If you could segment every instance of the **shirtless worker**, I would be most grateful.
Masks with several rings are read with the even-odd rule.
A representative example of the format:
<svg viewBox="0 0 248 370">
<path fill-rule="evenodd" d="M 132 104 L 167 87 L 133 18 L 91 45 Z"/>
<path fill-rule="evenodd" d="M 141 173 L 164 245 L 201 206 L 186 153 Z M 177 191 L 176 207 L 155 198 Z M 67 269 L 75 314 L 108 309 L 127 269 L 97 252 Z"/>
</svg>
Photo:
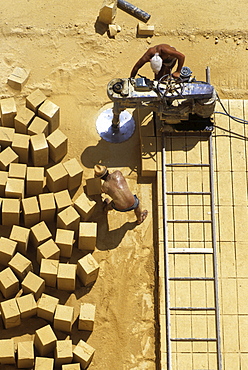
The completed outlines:
<svg viewBox="0 0 248 370">
<path fill-rule="evenodd" d="M 131 72 L 130 77 L 134 78 L 139 70 L 145 63 L 150 62 L 153 71 L 155 75 L 155 80 L 159 80 L 163 76 L 171 73 L 171 72 L 177 61 L 177 67 L 176 71 L 171 75 L 176 79 L 180 77 L 180 73 L 184 63 L 185 57 L 182 53 L 178 52 L 175 48 L 169 45 L 165 44 L 160 44 L 149 48 L 141 58 L 137 62 L 134 66 Z"/>
<path fill-rule="evenodd" d="M 132 194 L 124 177 L 122 173 L 118 170 L 117 170 L 110 174 L 106 166 L 100 165 L 98 164 L 94 166 L 95 177 L 100 177 L 104 182 L 102 185 L 102 192 L 110 196 L 112 200 L 107 199 L 103 202 L 105 203 L 104 210 L 107 212 L 113 209 L 120 212 L 125 212 L 129 211 L 134 210 L 135 214 L 137 218 L 137 224 L 141 224 L 147 216 L 148 212 L 147 210 L 142 211 L 140 207 L 139 200 L 136 195 Z"/>
</svg>

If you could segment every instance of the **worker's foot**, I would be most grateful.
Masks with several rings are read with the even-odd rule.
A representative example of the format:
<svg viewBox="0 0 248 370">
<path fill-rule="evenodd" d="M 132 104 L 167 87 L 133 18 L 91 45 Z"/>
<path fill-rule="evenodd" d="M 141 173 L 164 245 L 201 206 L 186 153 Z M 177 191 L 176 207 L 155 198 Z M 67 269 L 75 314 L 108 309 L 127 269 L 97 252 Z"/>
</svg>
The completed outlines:
<svg viewBox="0 0 248 370">
<path fill-rule="evenodd" d="M 149 211 L 145 210 L 141 213 L 141 217 L 139 221 L 138 219 L 137 222 L 138 225 L 142 223 L 146 218 L 148 214 L 148 212 Z"/>
</svg>

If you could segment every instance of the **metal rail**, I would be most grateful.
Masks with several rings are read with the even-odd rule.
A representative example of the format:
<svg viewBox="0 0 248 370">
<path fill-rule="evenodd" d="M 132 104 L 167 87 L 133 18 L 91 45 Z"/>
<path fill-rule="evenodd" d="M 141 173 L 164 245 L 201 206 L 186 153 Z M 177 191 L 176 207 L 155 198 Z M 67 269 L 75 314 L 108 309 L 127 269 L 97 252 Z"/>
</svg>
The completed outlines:
<svg viewBox="0 0 248 370">
<path fill-rule="evenodd" d="M 184 132 L 180 134 L 162 133 L 162 178 L 163 200 L 163 226 L 164 248 L 164 261 L 165 297 L 166 301 L 165 305 L 166 335 L 167 361 L 167 370 L 182 370 L 171 366 L 176 362 L 172 360 L 172 344 L 176 342 L 215 342 L 216 366 L 216 370 L 222 370 L 221 346 L 220 331 L 219 307 L 218 286 L 216 242 L 214 196 L 214 176 L 213 159 L 212 136 L 212 132 L 199 133 L 199 140 L 203 139 L 205 142 L 207 136 L 208 146 L 208 153 L 209 163 L 166 163 L 166 159 L 165 136 L 171 140 L 177 140 L 182 135 L 186 137 L 192 136 Z M 172 335 L 171 314 L 178 315 L 184 311 L 187 315 L 188 311 L 191 316 L 191 321 L 194 313 L 200 312 L 204 318 L 205 313 L 211 312 L 214 316 L 215 328 L 215 336 L 204 336 L 197 337 Z M 182 195 L 186 196 L 189 203 L 190 195 L 197 196 L 207 196 L 210 204 L 210 220 L 186 219 L 181 220 L 175 219 L 168 219 L 168 197 L 179 197 Z M 171 306 L 171 282 L 178 283 L 187 282 L 190 284 L 195 281 L 201 284 L 206 284 L 210 281 L 213 286 L 213 304 L 208 306 L 196 307 L 190 305 L 178 304 Z M 173 189 L 167 190 L 166 173 L 166 169 L 172 170 L 177 167 L 194 168 L 200 168 L 196 171 L 201 171 L 201 168 L 208 168 L 209 173 L 208 180 L 209 189 L 206 191 L 198 191 L 194 192 L 186 190 L 182 191 L 173 191 Z M 176 225 L 185 224 L 189 227 L 191 223 L 202 225 L 203 229 L 207 223 L 211 226 L 210 237 L 208 241 L 211 245 L 211 248 L 202 247 L 194 248 L 190 245 L 190 241 L 185 237 L 184 245 L 188 243 L 188 247 L 169 247 L 168 232 L 168 227 L 176 227 Z M 182 256 L 198 255 L 203 257 L 210 256 L 212 265 L 212 276 L 171 276 L 172 267 L 175 267 L 176 259 L 174 259 L 173 266 L 170 265 L 170 255 L 175 256 L 178 254 Z M 170 205 L 173 214 L 174 201 Z M 177 244 L 177 240 L 173 240 L 173 245 Z M 202 206 L 204 209 L 204 200 Z M 190 207 L 190 203 L 186 206 Z M 203 190 L 206 187 L 202 186 Z"/>
</svg>

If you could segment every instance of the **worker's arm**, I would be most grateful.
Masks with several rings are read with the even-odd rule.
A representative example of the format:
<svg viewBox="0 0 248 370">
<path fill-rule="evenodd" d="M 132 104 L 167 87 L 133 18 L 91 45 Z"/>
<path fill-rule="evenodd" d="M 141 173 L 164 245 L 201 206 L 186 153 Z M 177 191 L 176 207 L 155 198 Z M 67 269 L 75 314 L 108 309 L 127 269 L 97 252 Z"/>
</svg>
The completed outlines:
<svg viewBox="0 0 248 370">
<path fill-rule="evenodd" d="M 177 59 L 177 69 L 173 74 L 172 72 L 172 76 L 175 78 L 179 78 L 180 77 L 180 73 L 184 63 L 185 59 L 185 58 L 184 54 L 181 53 L 175 50 L 176 51 L 172 51 L 171 50 L 170 55 Z"/>
<path fill-rule="evenodd" d="M 138 71 L 145 63 L 149 62 L 152 55 L 149 54 L 151 53 L 146 52 L 137 62 L 134 66 L 131 72 L 130 77 L 133 78 L 135 77 Z"/>
</svg>

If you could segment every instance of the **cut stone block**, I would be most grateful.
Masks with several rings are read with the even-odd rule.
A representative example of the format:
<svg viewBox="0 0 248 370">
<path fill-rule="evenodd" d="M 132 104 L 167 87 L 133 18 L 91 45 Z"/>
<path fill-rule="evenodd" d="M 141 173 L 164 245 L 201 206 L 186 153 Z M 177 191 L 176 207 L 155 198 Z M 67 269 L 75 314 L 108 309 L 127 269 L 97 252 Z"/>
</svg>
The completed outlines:
<svg viewBox="0 0 248 370">
<path fill-rule="evenodd" d="M 59 263 L 58 269 L 57 280 L 57 289 L 62 290 L 70 291 L 74 291 L 75 290 L 76 282 L 76 275 L 77 265 L 75 264 Z"/>
<path fill-rule="evenodd" d="M 16 105 L 14 98 L 10 97 L 12 98 L 1 99 L 0 103 L 1 119 L 2 126 L 7 127 L 14 127 L 14 117 L 15 117 L 17 112 Z"/>
<path fill-rule="evenodd" d="M 145 36 L 152 36 L 154 33 L 154 27 L 153 25 L 149 25 L 142 22 L 139 22 L 138 24 L 137 31 L 138 35 Z"/>
<path fill-rule="evenodd" d="M 19 157 L 19 162 L 27 164 L 29 160 L 29 150 L 30 136 L 28 135 L 23 134 L 15 133 L 13 138 L 12 147 L 12 148 L 14 151 Z"/>
<path fill-rule="evenodd" d="M 65 332 L 70 333 L 72 328 L 74 316 L 74 307 L 67 306 L 58 304 L 55 311 L 53 325 L 54 329 L 56 329 Z"/>
<path fill-rule="evenodd" d="M 49 150 L 47 141 L 45 136 L 43 132 L 40 134 L 34 135 L 30 137 L 30 141 L 31 155 L 33 163 L 33 165 L 38 167 L 41 166 L 45 166 L 48 164 L 49 160 Z"/>
<path fill-rule="evenodd" d="M 99 271 L 99 265 L 93 256 L 90 253 L 78 260 L 77 265 L 77 274 L 82 282 L 85 286 L 96 281 Z"/>
<path fill-rule="evenodd" d="M 10 237 L 10 239 L 14 242 L 12 243 L 16 243 L 16 247 L 17 251 L 25 255 L 26 255 L 28 246 L 30 230 L 27 228 L 21 226 L 15 225 L 13 225 L 11 230 Z"/>
<path fill-rule="evenodd" d="M 96 203 L 94 200 L 90 200 L 85 193 L 83 193 L 75 200 L 74 205 L 74 207 L 80 215 L 81 219 L 81 221 L 86 221 L 90 218 L 94 211 Z"/>
<path fill-rule="evenodd" d="M 78 330 L 80 330 L 93 331 L 95 316 L 96 307 L 94 304 L 86 303 L 81 303 L 80 308 L 79 319 L 78 326 Z"/>
<path fill-rule="evenodd" d="M 37 89 L 31 93 L 26 99 L 26 107 L 30 109 L 37 114 L 39 106 L 46 100 L 46 95 L 39 89 Z"/>
<path fill-rule="evenodd" d="M 36 196 L 32 197 L 22 199 L 22 204 L 24 223 L 25 227 L 27 227 L 29 228 L 36 224 L 40 221 L 40 211 L 38 201 Z"/>
<path fill-rule="evenodd" d="M 15 162 L 19 162 L 19 156 L 9 147 L 5 148 L 0 154 L 0 170 L 7 171 L 8 171 L 10 163 Z"/>
<path fill-rule="evenodd" d="M 62 370 L 80 370 L 81 368 L 79 363 L 73 363 L 71 364 L 66 364 L 62 365 Z"/>
<path fill-rule="evenodd" d="M 141 137 L 141 176 L 147 176 L 152 177 L 156 176 L 157 170 L 156 172 L 157 164 L 157 160 L 156 151 L 157 153 L 156 144 L 156 137 Z"/>
<path fill-rule="evenodd" d="M 9 198 L 15 198 L 20 199 L 24 198 L 25 186 L 25 181 L 24 179 L 12 178 L 9 177 L 6 183 L 5 192 L 5 196 Z"/>
<path fill-rule="evenodd" d="M 69 364 L 71 363 L 73 358 L 72 347 L 72 340 L 59 340 L 56 342 L 55 355 L 55 365 L 57 366 L 61 366 L 64 364 Z"/>
<path fill-rule="evenodd" d="M 37 248 L 39 246 L 52 237 L 52 235 L 49 229 L 44 221 L 41 221 L 41 222 L 35 225 L 31 228 L 31 232 L 30 239 L 33 246 Z"/>
<path fill-rule="evenodd" d="M 0 171 L 0 195 L 1 197 L 5 196 L 5 189 L 8 177 L 8 172 L 4 171 Z"/>
<path fill-rule="evenodd" d="M 56 344 L 56 342 L 57 338 L 50 325 L 47 325 L 43 327 L 37 330 L 36 330 L 35 334 L 34 343 L 36 348 L 38 352 L 41 356 L 45 356 L 54 351 Z"/>
<path fill-rule="evenodd" d="M 37 313 L 37 304 L 32 293 L 25 295 L 16 298 L 17 304 L 18 305 L 21 316 L 21 319 L 26 319 L 35 316 Z"/>
<path fill-rule="evenodd" d="M 56 232 L 55 242 L 59 248 L 60 250 L 60 257 L 63 257 L 70 258 L 72 254 L 74 239 L 74 232 L 73 230 L 57 229 Z"/>
<path fill-rule="evenodd" d="M 6 127 L 4 127 L 0 126 L 0 145 L 2 149 L 5 149 L 12 144 L 14 136 L 15 131 L 14 128 Z"/>
<path fill-rule="evenodd" d="M 54 360 L 53 358 L 39 357 L 36 356 L 35 361 L 35 366 L 34 370 L 53 370 L 54 368 Z"/>
<path fill-rule="evenodd" d="M 64 167 L 62 163 L 59 163 L 55 165 L 46 170 L 46 184 L 50 192 L 56 192 L 67 189 L 68 183 L 68 173 Z"/>
<path fill-rule="evenodd" d="M 76 210 L 71 206 L 68 207 L 59 213 L 57 215 L 57 228 L 59 228 L 73 230 L 78 233 L 78 229 L 80 220 L 80 216 Z"/>
<path fill-rule="evenodd" d="M 83 169 L 80 164 L 75 157 L 63 163 L 63 165 L 68 173 L 68 189 L 71 190 L 72 190 L 79 187 L 82 183 Z"/>
<path fill-rule="evenodd" d="M 113 1 L 106 0 L 104 1 L 99 13 L 99 19 L 98 17 L 99 22 L 101 22 L 108 25 L 109 24 L 113 23 L 113 21 L 116 15 L 117 9 L 117 0 Z"/>
<path fill-rule="evenodd" d="M 23 280 L 21 284 L 22 284 L 22 287 L 24 294 L 33 293 L 36 300 L 37 301 L 40 297 L 43 292 L 44 292 L 45 288 L 45 280 L 30 271 Z"/>
<path fill-rule="evenodd" d="M 79 249 L 82 250 L 94 251 L 96 246 L 97 234 L 97 223 L 93 222 L 80 222 L 79 227 L 78 246 Z"/>
<path fill-rule="evenodd" d="M 68 148 L 68 139 L 66 135 L 59 129 L 57 129 L 51 133 L 47 138 L 48 143 L 49 147 L 49 157 L 56 163 L 60 161 L 67 154 Z"/>
<path fill-rule="evenodd" d="M 0 342 L 0 364 L 15 364 L 15 347 L 14 340 L 12 339 L 1 339 Z"/>
<path fill-rule="evenodd" d="M 80 340 L 76 346 L 73 351 L 73 355 L 74 361 L 79 362 L 82 368 L 82 369 L 86 369 L 90 363 L 93 357 L 95 350 L 94 348 L 82 340 Z"/>
<path fill-rule="evenodd" d="M 49 295 L 43 293 L 41 297 L 38 302 L 37 307 L 37 316 L 53 323 L 54 315 L 57 305 L 59 304 L 59 299 Z"/>
<path fill-rule="evenodd" d="M 70 195 L 69 191 L 67 189 L 59 192 L 56 192 L 54 193 L 55 201 L 57 208 L 57 212 L 60 212 L 67 207 L 71 206 L 73 203 L 71 198 Z"/>
<path fill-rule="evenodd" d="M 20 312 L 15 297 L 11 299 L 7 300 L 0 303 L 0 309 L 3 322 L 6 329 L 7 329 L 18 326 L 21 324 Z"/>
<path fill-rule="evenodd" d="M 9 167 L 9 171 L 8 176 L 11 178 L 25 179 L 26 177 L 27 169 L 27 165 L 23 163 L 10 163 Z"/>
<path fill-rule="evenodd" d="M 9 265 L 16 275 L 20 280 L 23 280 L 29 271 L 33 271 L 33 269 L 32 262 L 24 256 L 18 252 L 17 252 L 11 260 L 10 259 Z"/>
<path fill-rule="evenodd" d="M 1 237 L 0 240 L 0 261 L 1 265 L 6 266 L 8 266 L 9 261 L 11 260 L 15 253 L 17 248 L 17 242 L 15 241 L 9 239 L 4 237 Z"/>
<path fill-rule="evenodd" d="M 55 104 L 47 99 L 38 109 L 38 116 L 48 121 L 49 123 L 49 133 L 51 133 L 56 130 L 59 126 L 60 122 L 60 107 Z"/>
<path fill-rule="evenodd" d="M 27 81 L 30 73 L 30 70 L 23 68 L 19 67 L 15 67 L 13 71 L 8 78 L 7 82 L 10 87 L 17 90 L 21 90 L 24 85 Z"/>
<path fill-rule="evenodd" d="M 86 183 L 87 193 L 88 196 L 93 195 L 100 194 L 102 193 L 101 186 L 101 178 L 89 178 L 91 179 L 86 179 Z"/>
<path fill-rule="evenodd" d="M 4 298 L 8 299 L 13 297 L 18 293 L 19 289 L 19 281 L 9 266 L 7 268 L 1 271 L 0 274 L 0 290 L 4 297 Z"/>
<path fill-rule="evenodd" d="M 28 196 L 37 195 L 41 194 L 43 192 L 44 180 L 44 168 L 42 167 L 27 167 L 26 186 L 26 193 Z"/>
<path fill-rule="evenodd" d="M 56 287 L 58 268 L 59 264 L 59 260 L 47 259 L 42 258 L 41 260 L 40 271 L 40 277 L 44 279 L 45 281 L 45 285 L 48 286 L 56 288 L 54 287 Z"/>
<path fill-rule="evenodd" d="M 34 363 L 34 345 L 33 341 L 26 341 L 22 342 L 18 342 L 17 347 L 17 364 L 18 368 L 29 368 L 33 367 Z"/>
<path fill-rule="evenodd" d="M 40 265 L 42 258 L 58 260 L 60 256 L 60 250 L 56 244 L 52 239 L 49 239 L 49 240 L 42 244 L 37 248 L 37 261 Z"/>
<path fill-rule="evenodd" d="M 45 194 L 40 194 L 38 197 L 40 209 L 40 219 L 48 223 L 51 222 L 53 222 L 55 218 L 56 206 L 55 202 L 54 195 L 53 193 L 43 193 Z"/>
<path fill-rule="evenodd" d="M 20 215 L 20 200 L 18 199 L 9 199 L 5 198 L 2 202 L 2 225 L 8 226 L 19 225 Z"/>
<path fill-rule="evenodd" d="M 114 24 L 109 24 L 108 27 L 110 37 L 113 37 L 117 35 L 118 30 L 116 25 Z"/>
<path fill-rule="evenodd" d="M 42 133 L 47 137 L 48 135 L 48 122 L 37 116 L 36 116 L 31 123 L 28 128 L 27 132 L 30 136 Z"/>
<path fill-rule="evenodd" d="M 25 134 L 27 134 L 27 130 L 33 118 L 35 117 L 35 113 L 31 110 L 25 107 L 21 107 L 18 111 L 14 119 L 14 124 L 16 133 Z"/>
</svg>

